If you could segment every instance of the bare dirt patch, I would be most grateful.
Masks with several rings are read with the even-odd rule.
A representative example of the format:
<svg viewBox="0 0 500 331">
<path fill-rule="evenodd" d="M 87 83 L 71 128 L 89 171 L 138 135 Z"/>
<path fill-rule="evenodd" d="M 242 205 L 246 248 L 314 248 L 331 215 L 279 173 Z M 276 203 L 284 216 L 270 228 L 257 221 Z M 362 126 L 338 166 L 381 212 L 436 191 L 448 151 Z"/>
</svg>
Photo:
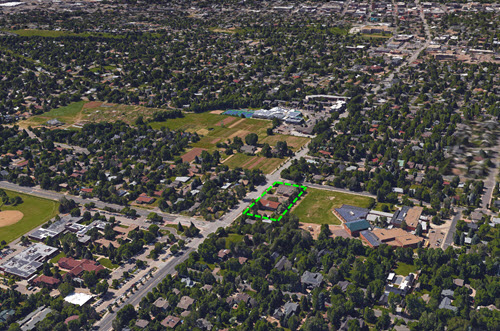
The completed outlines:
<svg viewBox="0 0 500 331">
<path fill-rule="evenodd" d="M 188 162 L 188 163 L 194 160 L 196 156 L 197 156 L 201 155 L 202 151 L 207 150 L 203 148 L 194 147 L 193 149 L 181 156 L 182 161 L 184 162 Z"/>
<path fill-rule="evenodd" d="M 308 223 L 304 223 L 300 222 L 299 224 L 299 228 L 310 233 L 315 240 L 317 239 L 321 231 L 321 224 Z M 329 225 L 329 228 L 332 233 L 331 237 L 334 238 L 338 236 L 345 237 L 349 238 L 350 237 L 347 233 L 343 228 L 342 226 L 336 225 Z"/>
<path fill-rule="evenodd" d="M 18 222 L 22 219 L 24 215 L 22 212 L 14 210 L 11 210 L 7 211 L 0 211 L 0 227 L 8 226 L 14 224 Z"/>
<path fill-rule="evenodd" d="M 91 109 L 99 107 L 103 105 L 103 102 L 99 101 L 91 101 L 84 104 L 83 109 Z"/>
<path fill-rule="evenodd" d="M 215 110 L 210 112 L 211 114 L 215 114 L 219 115 L 225 112 L 222 110 Z"/>
<path fill-rule="evenodd" d="M 234 117 L 228 117 L 226 118 L 222 121 L 224 126 L 225 126 L 235 121 L 237 119 Z"/>
</svg>

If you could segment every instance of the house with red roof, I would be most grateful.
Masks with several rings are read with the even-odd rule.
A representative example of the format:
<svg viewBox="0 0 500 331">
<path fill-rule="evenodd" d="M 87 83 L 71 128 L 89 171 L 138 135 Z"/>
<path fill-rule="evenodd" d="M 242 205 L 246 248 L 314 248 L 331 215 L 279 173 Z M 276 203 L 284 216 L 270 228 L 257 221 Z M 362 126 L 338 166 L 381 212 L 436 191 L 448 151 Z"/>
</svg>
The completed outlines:
<svg viewBox="0 0 500 331">
<path fill-rule="evenodd" d="M 273 211 L 277 210 L 277 209 L 280 205 L 280 203 L 278 202 L 273 201 L 265 199 L 261 199 L 260 202 L 264 210 L 269 210 Z"/>
<path fill-rule="evenodd" d="M 80 260 L 76 260 L 70 257 L 62 257 L 58 262 L 58 266 L 62 269 L 67 270 L 69 275 L 77 277 L 82 274 L 86 271 L 90 272 L 93 271 L 97 273 L 101 270 L 105 269 L 103 266 L 94 261 L 86 259 Z"/>
<path fill-rule="evenodd" d="M 50 288 L 59 286 L 60 280 L 56 278 L 44 275 L 42 275 L 40 276 L 35 278 L 32 282 L 34 285 L 41 287 L 42 286 L 50 287 Z"/>
</svg>

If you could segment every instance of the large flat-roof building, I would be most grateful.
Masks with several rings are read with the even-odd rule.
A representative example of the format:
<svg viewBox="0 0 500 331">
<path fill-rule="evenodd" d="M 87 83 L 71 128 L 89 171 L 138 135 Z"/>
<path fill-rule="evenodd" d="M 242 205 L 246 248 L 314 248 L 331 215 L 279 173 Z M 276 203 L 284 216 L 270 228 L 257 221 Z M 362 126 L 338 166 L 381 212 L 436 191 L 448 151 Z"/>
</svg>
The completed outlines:
<svg viewBox="0 0 500 331">
<path fill-rule="evenodd" d="M 343 205 L 339 208 L 334 208 L 333 212 L 343 223 L 347 223 L 356 221 L 361 220 L 366 220 L 366 218 L 369 212 L 370 212 L 369 209 L 347 205 Z"/>
<path fill-rule="evenodd" d="M 0 268 L 4 273 L 13 275 L 25 279 L 31 278 L 42 266 L 45 261 L 51 257 L 54 256 L 58 249 L 41 243 L 35 243 L 10 259 L 5 263 L 0 266 Z"/>
<path fill-rule="evenodd" d="M 370 247 L 373 243 L 368 240 L 368 236 L 374 235 L 380 242 L 380 244 L 384 243 L 391 246 L 400 247 L 417 247 L 423 240 L 423 238 L 418 237 L 399 228 L 385 229 L 376 228 L 371 231 L 371 235 L 364 233 L 362 237 L 367 243 Z"/>
</svg>

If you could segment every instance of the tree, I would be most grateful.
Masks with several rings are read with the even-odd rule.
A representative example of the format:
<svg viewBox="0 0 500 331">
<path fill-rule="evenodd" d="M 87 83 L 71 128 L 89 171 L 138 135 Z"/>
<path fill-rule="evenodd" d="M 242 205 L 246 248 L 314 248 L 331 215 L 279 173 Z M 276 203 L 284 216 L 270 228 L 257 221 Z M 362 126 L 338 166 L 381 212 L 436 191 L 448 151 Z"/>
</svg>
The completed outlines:
<svg viewBox="0 0 500 331">
<path fill-rule="evenodd" d="M 258 135 L 254 133 L 249 133 L 245 138 L 245 140 L 246 144 L 256 146 L 258 141 Z"/>
<path fill-rule="evenodd" d="M 386 329 L 388 328 L 391 322 L 391 319 L 388 312 L 384 310 L 382 313 L 382 314 L 377 320 L 376 325 L 375 325 L 377 330 L 381 330 Z"/>
<path fill-rule="evenodd" d="M 422 225 L 419 223 L 416 228 L 415 230 L 415 234 L 418 236 L 421 236 L 422 234 Z"/>
<path fill-rule="evenodd" d="M 59 285 L 58 289 L 62 297 L 66 297 L 67 296 L 73 292 L 74 292 L 74 287 L 70 284 L 66 282 L 64 282 Z"/>
</svg>

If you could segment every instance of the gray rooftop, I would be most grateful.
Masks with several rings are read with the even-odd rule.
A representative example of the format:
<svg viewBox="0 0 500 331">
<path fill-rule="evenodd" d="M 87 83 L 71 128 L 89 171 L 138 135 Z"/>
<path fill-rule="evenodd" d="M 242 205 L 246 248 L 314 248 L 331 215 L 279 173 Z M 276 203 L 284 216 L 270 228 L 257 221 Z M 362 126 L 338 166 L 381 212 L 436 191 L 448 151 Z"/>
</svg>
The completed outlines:
<svg viewBox="0 0 500 331">
<path fill-rule="evenodd" d="M 29 278 L 42 266 L 44 261 L 58 251 L 58 249 L 41 243 L 36 243 L 21 252 L 13 257 L 4 264 L 0 265 L 0 269 L 7 273 L 13 274 L 22 278 Z"/>
<path fill-rule="evenodd" d="M 366 219 L 367 216 L 369 212 L 369 210 L 365 208 L 358 207 L 347 205 L 343 205 L 339 208 L 336 208 L 335 211 L 344 219 L 346 223 L 351 222 L 362 219 Z"/>
</svg>

